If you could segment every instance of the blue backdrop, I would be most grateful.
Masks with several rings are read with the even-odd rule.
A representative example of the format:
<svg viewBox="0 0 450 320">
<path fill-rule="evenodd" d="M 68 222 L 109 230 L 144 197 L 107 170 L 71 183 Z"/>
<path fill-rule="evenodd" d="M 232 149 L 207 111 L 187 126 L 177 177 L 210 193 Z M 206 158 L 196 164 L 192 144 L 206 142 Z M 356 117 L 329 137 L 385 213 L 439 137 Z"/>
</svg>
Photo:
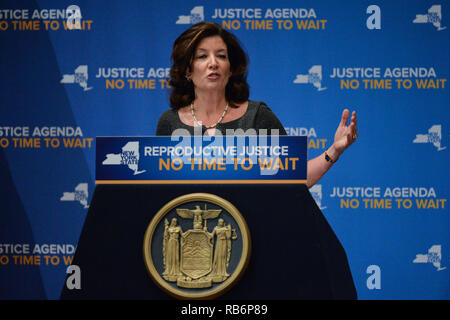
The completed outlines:
<svg viewBox="0 0 450 320">
<path fill-rule="evenodd" d="M 0 1 L 0 182 L 0 299 L 58 299 L 83 225 L 95 185 L 95 136 L 113 136 L 154 135 L 159 114 L 169 108 L 167 80 L 172 44 L 179 34 L 197 21 L 214 21 L 233 32 L 241 41 L 250 58 L 249 83 L 251 87 L 250 99 L 267 102 L 291 135 L 308 135 L 308 157 L 316 157 L 330 146 L 344 107 L 358 112 L 359 137 L 311 192 L 346 250 L 359 299 L 450 299 L 450 245 L 448 197 L 449 137 L 449 92 L 448 88 L 450 7 L 446 1 L 434 2 L 418 0 L 340 2 L 327 0 L 317 1 L 199 1 L 5 1 Z"/>
</svg>

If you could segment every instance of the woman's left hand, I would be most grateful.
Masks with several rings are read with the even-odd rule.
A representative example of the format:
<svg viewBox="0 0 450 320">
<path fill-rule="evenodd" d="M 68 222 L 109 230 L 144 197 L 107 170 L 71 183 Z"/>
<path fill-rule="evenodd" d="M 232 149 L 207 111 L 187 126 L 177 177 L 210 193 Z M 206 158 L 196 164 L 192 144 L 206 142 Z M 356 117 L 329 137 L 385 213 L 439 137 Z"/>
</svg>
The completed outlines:
<svg viewBox="0 0 450 320">
<path fill-rule="evenodd" d="M 358 135 L 357 132 L 357 118 L 355 110 L 352 113 L 350 121 L 350 125 L 347 125 L 350 114 L 350 111 L 347 109 L 345 109 L 342 114 L 341 121 L 336 131 L 334 139 L 334 143 L 333 145 L 336 152 L 340 155 L 344 152 L 346 148 L 347 148 L 356 141 Z"/>
<path fill-rule="evenodd" d="M 334 142 L 326 152 L 325 150 L 325 157 L 322 155 L 308 161 L 307 178 L 307 185 L 309 189 L 318 182 L 331 166 L 331 164 L 337 161 L 342 153 L 352 144 L 354 143 L 357 137 L 357 121 L 356 112 L 353 110 L 349 125 L 347 126 L 350 115 L 350 111 L 346 108 L 342 114 L 341 122 L 340 122 L 335 134 Z"/>
</svg>

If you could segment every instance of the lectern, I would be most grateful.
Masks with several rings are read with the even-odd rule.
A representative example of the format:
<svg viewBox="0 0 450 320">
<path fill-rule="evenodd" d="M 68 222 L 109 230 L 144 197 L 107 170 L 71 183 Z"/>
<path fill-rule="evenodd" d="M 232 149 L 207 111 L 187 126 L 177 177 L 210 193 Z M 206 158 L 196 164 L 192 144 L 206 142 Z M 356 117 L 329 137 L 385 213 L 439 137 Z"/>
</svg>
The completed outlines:
<svg viewBox="0 0 450 320">
<path fill-rule="evenodd" d="M 277 144 L 289 146 L 288 153 L 275 155 L 282 158 L 279 164 L 285 164 L 283 157 L 299 158 L 296 168 L 300 171 L 299 176 L 282 176 L 287 172 L 281 172 L 256 178 L 247 176 L 245 182 L 236 179 L 235 172 L 228 172 L 229 180 L 213 172 L 201 173 L 212 180 L 204 179 L 184 173 L 183 180 L 176 180 L 177 174 L 172 172 L 169 180 L 164 180 L 163 163 L 158 169 L 158 158 L 152 165 L 144 163 L 155 145 L 171 145 L 167 140 L 149 141 L 132 137 L 113 142 L 115 150 L 105 151 L 101 140 L 97 138 L 97 184 L 72 263 L 81 269 L 81 289 L 62 288 L 61 299 L 139 299 L 163 300 L 172 299 L 178 297 L 163 289 L 150 273 L 145 257 L 145 240 L 151 223 L 162 208 L 175 199 L 190 194 L 210 194 L 226 200 L 236 208 L 245 220 L 250 236 L 249 258 L 240 277 L 214 299 L 275 299 L 356 299 L 356 291 L 344 249 L 304 184 L 306 176 L 306 142 L 290 139 L 299 137 L 281 137 Z M 186 279 L 194 283 L 203 283 L 201 279 L 213 279 L 210 286 L 214 286 L 214 278 L 204 274 L 213 274 L 219 250 L 219 236 L 212 230 L 220 223 L 204 219 L 195 225 L 195 220 L 189 220 L 189 226 L 198 234 L 204 234 L 210 250 L 205 247 L 192 252 L 196 242 L 189 247 L 187 228 L 182 224 L 175 259 L 169 258 L 169 237 L 170 220 L 164 223 L 162 217 L 160 223 L 163 235 L 156 241 L 160 246 L 151 248 L 160 259 L 155 268 L 161 279 L 173 287 L 182 286 Z M 108 166 L 108 162 L 132 174 L 132 180 L 124 180 L 120 172 L 112 173 L 113 180 L 104 180 L 99 166 Z M 228 236 L 229 249 L 223 260 L 227 262 L 228 268 L 232 265 L 234 246 L 239 240 L 234 241 Z M 210 262 L 201 276 L 200 270 L 189 270 L 198 261 Z M 178 282 L 168 276 L 168 264 L 177 266 Z M 230 160 L 223 171 L 235 168 L 236 160 Z M 142 180 L 136 178 L 140 171 L 148 173 Z M 206 290 L 193 287 L 184 290 L 191 292 Z M 191 162 L 185 161 L 185 167 L 192 170 Z M 242 231 L 238 230 L 236 238 L 242 237 Z M 255 169 L 261 175 L 261 165 Z M 248 169 L 251 160 L 243 167 Z M 233 154 L 234 159 L 238 156 L 238 152 Z M 204 210 L 200 205 L 196 210 Z M 302 147 L 295 147 L 299 142 Z"/>
</svg>

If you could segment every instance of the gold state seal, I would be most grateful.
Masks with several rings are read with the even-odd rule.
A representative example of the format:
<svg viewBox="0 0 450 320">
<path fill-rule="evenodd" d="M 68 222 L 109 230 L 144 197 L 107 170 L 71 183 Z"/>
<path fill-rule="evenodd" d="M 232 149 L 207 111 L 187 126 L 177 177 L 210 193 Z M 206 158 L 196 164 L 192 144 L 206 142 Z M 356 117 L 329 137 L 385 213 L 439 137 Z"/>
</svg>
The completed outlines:
<svg viewBox="0 0 450 320">
<path fill-rule="evenodd" d="M 182 196 L 175 199 L 166 204 L 154 217 L 150 223 L 145 234 L 143 247 L 145 264 L 152 278 L 159 287 L 175 297 L 185 299 L 205 299 L 214 298 L 224 293 L 241 277 L 248 263 L 250 255 L 250 235 L 245 220 L 237 209 L 229 202 L 215 195 L 203 193 L 196 193 Z"/>
</svg>

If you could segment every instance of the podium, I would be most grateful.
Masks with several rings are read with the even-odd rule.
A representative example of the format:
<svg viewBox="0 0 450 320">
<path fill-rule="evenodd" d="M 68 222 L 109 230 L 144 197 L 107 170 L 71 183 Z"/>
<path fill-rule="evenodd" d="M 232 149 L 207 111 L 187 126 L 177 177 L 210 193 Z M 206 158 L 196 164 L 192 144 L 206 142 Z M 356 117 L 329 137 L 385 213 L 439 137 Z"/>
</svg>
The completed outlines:
<svg viewBox="0 0 450 320">
<path fill-rule="evenodd" d="M 60 299 L 146 299 L 159 300 L 174 299 L 162 290 L 152 281 L 145 267 L 143 253 L 143 242 L 145 231 L 154 214 L 169 201 L 187 193 L 204 192 L 217 195 L 233 203 L 245 218 L 251 234 L 252 248 L 250 262 L 240 281 L 218 299 L 263 299 L 356 299 L 356 292 L 344 249 L 313 199 L 305 185 L 98 185 L 95 190 L 72 264 L 78 265 L 81 270 L 81 290 L 70 290 L 64 287 Z"/>
<path fill-rule="evenodd" d="M 72 263 L 81 269 L 81 289 L 70 289 L 64 286 L 60 299 L 131 299 L 170 300 L 175 299 L 154 282 L 144 260 L 144 240 L 147 228 L 157 213 L 168 203 L 181 196 L 196 193 L 205 193 L 217 196 L 232 204 L 244 218 L 250 234 L 251 244 L 251 254 L 247 266 L 240 279 L 216 299 L 237 300 L 357 299 L 356 292 L 345 251 L 306 187 L 306 137 L 278 137 L 270 147 L 276 154 L 279 166 L 267 175 L 256 165 L 250 171 L 249 158 L 241 170 L 237 160 L 228 162 L 219 170 L 207 173 L 198 171 L 194 162 L 181 168 L 181 161 L 176 171 L 170 171 L 169 158 L 165 170 L 162 165 L 166 160 L 161 157 L 161 150 L 171 150 L 165 146 L 171 143 L 170 137 L 142 137 L 97 139 L 96 181 L 103 183 L 96 186 Z M 237 158 L 241 146 L 239 140 L 231 141 L 227 140 L 228 146 L 215 149 Z M 184 150 L 189 150 L 190 144 L 184 144 Z M 173 180 L 181 177 L 186 180 Z"/>
</svg>

